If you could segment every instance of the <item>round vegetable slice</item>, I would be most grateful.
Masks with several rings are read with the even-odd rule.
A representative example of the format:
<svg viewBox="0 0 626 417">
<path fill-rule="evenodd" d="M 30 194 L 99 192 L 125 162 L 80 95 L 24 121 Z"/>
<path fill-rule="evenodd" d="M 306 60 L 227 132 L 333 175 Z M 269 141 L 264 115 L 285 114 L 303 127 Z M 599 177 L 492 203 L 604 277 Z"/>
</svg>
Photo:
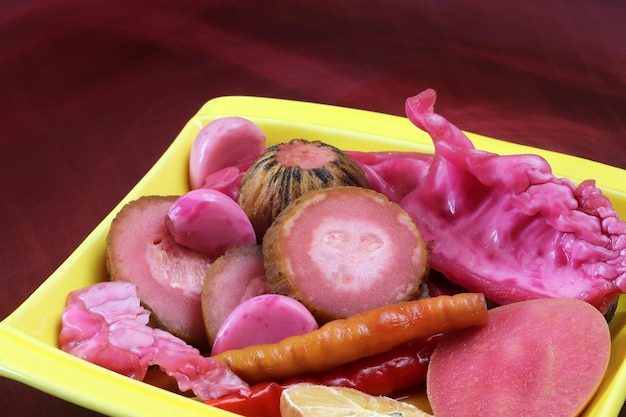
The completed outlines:
<svg viewBox="0 0 626 417">
<path fill-rule="evenodd" d="M 166 226 L 165 215 L 178 196 L 144 196 L 125 205 L 112 222 L 107 238 L 106 249 L 106 263 L 110 279 L 131 282 L 137 286 L 137 292 L 143 304 L 153 312 L 153 316 L 163 328 L 197 347 L 206 347 L 207 340 L 202 319 L 200 296 L 204 275 L 209 268 L 213 258 L 206 254 L 198 252 L 177 244 L 172 238 Z"/>
<path fill-rule="evenodd" d="M 610 333 L 605 319 L 597 309 L 583 301 L 566 298 L 550 298 L 518 302 L 489 310 L 489 320 L 486 325 L 447 332 L 432 354 L 427 375 L 427 394 L 435 415 L 439 417 L 486 416 L 576 416 L 590 400 L 600 383 L 607 368 L 610 352 Z"/>
<path fill-rule="evenodd" d="M 262 253 L 260 244 L 234 247 L 218 258 L 208 270 L 205 277 L 201 293 L 201 305 L 206 333 L 211 345 L 215 342 L 216 335 L 224 321 L 235 308 L 244 301 L 256 296 L 270 292 L 270 288 L 266 279 Z"/>
<path fill-rule="evenodd" d="M 424 279 L 429 269 L 427 248 L 421 234 L 408 214 L 382 194 L 371 190 L 358 187 L 339 186 L 309 192 L 284 209 L 267 232 L 263 240 L 263 252 L 267 277 L 273 292 L 290 296 L 300 301 L 309 308 L 320 322 L 347 317 L 357 313 L 402 301 L 417 298 L 421 293 Z"/>
</svg>

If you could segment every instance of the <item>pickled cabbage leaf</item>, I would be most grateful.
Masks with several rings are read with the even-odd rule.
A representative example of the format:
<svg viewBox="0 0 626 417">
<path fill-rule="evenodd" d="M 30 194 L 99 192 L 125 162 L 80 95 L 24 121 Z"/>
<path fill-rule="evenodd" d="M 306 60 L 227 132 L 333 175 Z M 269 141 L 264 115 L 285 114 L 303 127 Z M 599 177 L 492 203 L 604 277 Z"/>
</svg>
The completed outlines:
<svg viewBox="0 0 626 417">
<path fill-rule="evenodd" d="M 540 156 L 528 154 L 503 156 L 476 149 L 464 132 L 433 111 L 437 93 L 433 90 L 427 90 L 406 100 L 406 115 L 416 126 L 430 134 L 434 143 L 435 153 L 428 168 L 412 172 L 416 186 L 401 198 L 400 204 L 414 219 L 430 246 L 432 267 L 445 275 L 447 279 L 471 291 L 484 292 L 486 297 L 501 305 L 527 299 L 551 297 L 569 297 L 585 300 L 603 311 L 626 289 L 626 223 L 620 219 L 609 200 L 596 185 L 594 180 L 586 180 L 576 186 L 569 178 L 555 178 L 547 161 Z"/>
</svg>

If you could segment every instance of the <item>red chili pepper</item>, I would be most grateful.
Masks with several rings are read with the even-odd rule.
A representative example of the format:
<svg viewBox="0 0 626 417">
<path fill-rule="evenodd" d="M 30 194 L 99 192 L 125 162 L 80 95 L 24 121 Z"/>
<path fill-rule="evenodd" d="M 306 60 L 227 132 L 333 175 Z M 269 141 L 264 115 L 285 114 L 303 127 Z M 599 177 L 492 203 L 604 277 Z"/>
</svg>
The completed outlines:
<svg viewBox="0 0 626 417">
<path fill-rule="evenodd" d="M 264 417 L 280 417 L 279 402 L 282 391 L 292 385 L 305 382 L 333 386 L 351 387 L 372 395 L 390 395 L 407 390 L 425 380 L 430 355 L 441 338 L 441 333 L 427 338 L 408 342 L 386 352 L 361 359 L 338 367 L 332 370 L 289 379 L 278 382 L 262 382 L 252 386 L 252 393 L 247 396 L 232 394 L 216 399 L 206 401 L 206 404 L 245 416 Z"/>
</svg>

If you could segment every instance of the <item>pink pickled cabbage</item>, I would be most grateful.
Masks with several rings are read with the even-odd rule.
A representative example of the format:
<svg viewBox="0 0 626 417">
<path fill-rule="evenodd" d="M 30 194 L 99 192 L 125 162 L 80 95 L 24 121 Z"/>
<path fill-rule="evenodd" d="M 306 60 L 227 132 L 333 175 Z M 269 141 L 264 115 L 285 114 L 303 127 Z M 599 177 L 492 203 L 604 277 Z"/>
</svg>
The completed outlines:
<svg viewBox="0 0 626 417">
<path fill-rule="evenodd" d="M 63 310 L 60 343 L 62 350 L 93 363 L 137 380 L 143 380 L 149 366 L 156 365 L 169 375 L 175 378 L 181 391 L 191 390 L 201 400 L 215 399 L 230 393 L 249 393 L 249 386 L 237 376 L 223 363 L 201 355 L 197 349 L 165 331 L 147 326 L 150 312 L 142 307 L 134 285 L 123 281 L 99 283 L 89 287 L 75 291 L 69 294 L 67 307 Z"/>
<path fill-rule="evenodd" d="M 391 201 L 399 203 L 403 197 L 417 187 L 423 172 L 427 171 L 431 164 L 433 159 L 433 155 L 429 154 L 414 152 L 377 152 L 345 151 L 345 154 L 357 162 L 363 170 L 371 189 L 386 195 Z"/>
<path fill-rule="evenodd" d="M 407 117 L 417 126 L 430 134 L 435 145 L 435 155 L 427 169 L 417 169 L 412 172 L 415 188 L 402 197 L 400 203 L 416 222 L 430 246 L 432 267 L 442 273 L 451 281 L 471 291 L 482 292 L 499 305 L 527 299 L 551 297 L 570 297 L 587 301 L 602 311 L 626 289 L 626 223 L 620 219 L 609 201 L 591 179 L 576 186 L 568 178 L 555 178 L 547 161 L 536 155 L 502 156 L 476 149 L 471 142 L 460 130 L 434 111 L 436 91 L 426 90 L 420 94 L 406 100 Z"/>
</svg>

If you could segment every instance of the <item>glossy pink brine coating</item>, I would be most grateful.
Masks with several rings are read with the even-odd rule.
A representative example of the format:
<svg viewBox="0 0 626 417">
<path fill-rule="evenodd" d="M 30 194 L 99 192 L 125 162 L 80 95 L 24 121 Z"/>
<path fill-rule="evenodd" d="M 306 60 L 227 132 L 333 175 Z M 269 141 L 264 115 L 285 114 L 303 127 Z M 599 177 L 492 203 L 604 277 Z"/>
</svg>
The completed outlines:
<svg viewBox="0 0 626 417">
<path fill-rule="evenodd" d="M 472 417 L 478 415 L 482 417 L 518 417 L 537 416 L 570 417 L 579 415 L 596 391 L 606 371 L 611 351 L 611 336 L 606 320 L 600 312 L 588 303 L 570 298 L 548 298 L 514 303 L 490 309 L 488 324 L 448 332 L 444 335 L 431 356 L 427 376 L 428 398 L 436 417 Z"/>
<path fill-rule="evenodd" d="M 447 278 L 471 291 L 484 292 L 487 297 L 500 305 L 527 299 L 551 297 L 571 297 L 587 301 L 602 311 L 626 289 L 626 226 L 592 179 L 575 186 L 568 178 L 555 178 L 547 161 L 536 155 L 520 155 L 502 156 L 476 149 L 464 133 L 433 110 L 437 94 L 432 90 L 427 90 L 405 102 L 407 115 L 414 124 L 431 135 L 435 146 L 435 154 L 429 169 L 419 173 L 418 185 L 401 200 L 400 204 L 410 213 L 431 246 L 431 260 L 433 268 L 443 273 Z"/>
<path fill-rule="evenodd" d="M 236 246 L 251 245 L 256 243 L 256 236 L 252 224 L 243 210 L 232 198 L 217 190 L 205 188 L 200 188 L 188 192 L 178 198 L 169 209 L 165 218 L 166 225 L 175 242 L 191 249 L 217 257 L 222 255 L 229 249 Z"/>
<path fill-rule="evenodd" d="M 168 332 L 148 326 L 150 313 L 140 305 L 135 285 L 125 282 L 104 282 L 69 293 L 68 303 L 62 314 L 62 328 L 60 334 L 60 345 L 63 350 L 73 355 L 103 367 L 138 380 L 143 380 L 149 366 L 158 365 L 160 369 L 176 379 L 180 390 L 185 391 L 191 390 L 198 397 L 203 400 L 217 398 L 230 393 L 247 393 L 250 387 L 233 373 L 221 362 L 202 356 L 198 350 Z"/>
<path fill-rule="evenodd" d="M 207 177 L 220 170 L 229 167 L 235 167 L 243 172 L 265 151 L 265 134 L 258 126 L 249 120 L 242 117 L 233 116 L 231 117 L 223 117 L 215 120 L 203 127 L 196 137 L 192 146 L 189 163 L 189 176 L 191 188 L 195 189 L 203 186 Z"/>
<path fill-rule="evenodd" d="M 229 315 L 223 323 L 218 332 L 211 353 L 215 355 L 227 350 L 241 348 L 253 345 L 279 342 L 287 337 L 304 334 L 317 329 L 318 325 L 314 317 L 306 307 L 293 298 L 278 294 L 263 294 L 248 299 L 237 306 Z"/>
</svg>

